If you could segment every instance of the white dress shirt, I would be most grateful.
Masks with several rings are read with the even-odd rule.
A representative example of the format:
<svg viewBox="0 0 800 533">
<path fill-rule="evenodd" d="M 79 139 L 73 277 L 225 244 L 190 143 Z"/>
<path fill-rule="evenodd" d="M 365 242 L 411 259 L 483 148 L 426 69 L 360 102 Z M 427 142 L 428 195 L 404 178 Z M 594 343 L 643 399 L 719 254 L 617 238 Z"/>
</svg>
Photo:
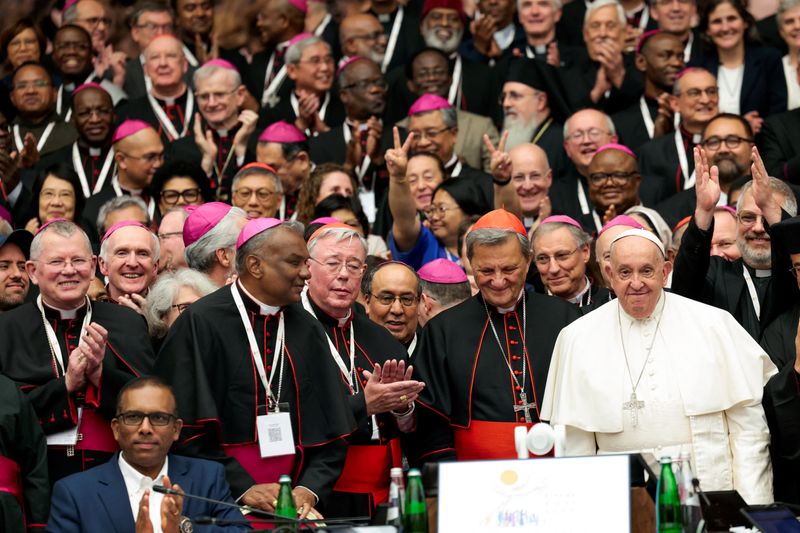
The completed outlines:
<svg viewBox="0 0 800 533">
<path fill-rule="evenodd" d="M 145 493 L 145 489 L 151 489 L 153 485 L 162 485 L 163 476 L 168 474 L 168 457 L 166 457 L 162 468 L 154 480 L 147 476 L 142 474 L 132 467 L 124 458 L 121 452 L 118 461 L 119 467 L 124 480 L 134 521 L 134 523 L 138 515 L 140 502 Z M 149 501 L 149 513 L 154 533 L 162 533 L 161 522 L 161 504 L 165 495 L 151 490 Z"/>
</svg>

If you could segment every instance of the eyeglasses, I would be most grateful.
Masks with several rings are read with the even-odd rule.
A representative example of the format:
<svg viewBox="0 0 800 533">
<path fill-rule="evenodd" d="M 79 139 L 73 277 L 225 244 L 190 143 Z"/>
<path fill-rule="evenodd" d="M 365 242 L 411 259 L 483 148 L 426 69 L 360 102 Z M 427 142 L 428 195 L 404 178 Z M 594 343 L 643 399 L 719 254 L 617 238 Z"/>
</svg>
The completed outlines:
<svg viewBox="0 0 800 533">
<path fill-rule="evenodd" d="M 374 297 L 382 306 L 392 306 L 398 299 L 403 307 L 411 307 L 417 303 L 417 296 L 406 294 L 397 296 L 390 293 L 381 293 L 377 295 L 368 294 L 370 297 Z"/>
<path fill-rule="evenodd" d="M 152 426 L 163 427 L 168 425 L 177 418 L 174 414 L 163 412 L 146 413 L 135 411 L 117 413 L 116 418 L 125 425 L 132 426 L 138 426 L 142 424 L 145 418 L 147 418 Z"/>
<path fill-rule="evenodd" d="M 591 128 L 588 130 L 579 130 L 572 133 L 567 136 L 567 140 L 574 142 L 580 142 L 586 137 L 592 141 L 596 141 L 600 140 L 602 136 L 611 134 L 610 132 L 602 130 L 598 128 Z"/>
<path fill-rule="evenodd" d="M 603 185 L 605 183 L 610 179 L 613 185 L 624 185 L 629 183 L 631 179 L 638 175 L 638 172 L 634 171 L 628 172 L 618 172 L 606 173 L 600 172 L 589 174 L 589 181 L 592 185 L 597 186 Z"/>
<path fill-rule="evenodd" d="M 51 84 L 49 81 L 41 79 L 30 82 L 21 82 L 14 84 L 13 89 L 23 91 L 27 89 L 32 86 L 37 89 L 45 88 L 50 86 Z"/>
<path fill-rule="evenodd" d="M 373 87 L 375 87 L 381 91 L 385 91 L 387 89 L 388 85 L 384 79 L 380 78 L 381 79 L 365 80 L 361 80 L 342 87 L 342 90 L 346 90 L 355 88 L 361 91 L 366 91 Z"/>
<path fill-rule="evenodd" d="M 238 91 L 235 89 L 227 92 L 224 92 L 196 93 L 195 96 L 200 103 L 205 103 L 209 102 L 212 98 L 217 101 L 222 100 Z"/>
<path fill-rule="evenodd" d="M 719 92 L 718 88 L 716 86 L 712 87 L 709 87 L 705 89 L 695 88 L 691 88 L 683 92 L 688 98 L 695 99 L 699 98 L 704 92 L 709 98 L 714 98 L 718 96 Z M 677 95 L 680 96 L 680 93 Z"/>
<path fill-rule="evenodd" d="M 358 40 L 372 41 L 376 41 L 382 38 L 386 38 L 385 32 L 381 31 L 377 31 L 369 34 L 359 35 L 353 35 L 349 37 L 349 39 Z"/>
<path fill-rule="evenodd" d="M 542 254 L 535 256 L 535 263 L 541 266 L 546 266 L 550 264 L 551 260 L 555 260 L 559 265 L 562 265 L 568 261 L 578 250 L 577 246 L 576 248 L 568 252 L 564 251 L 558 252 L 552 256 L 548 255 Z"/>
<path fill-rule="evenodd" d="M 54 49 L 60 51 L 64 51 L 70 49 L 75 49 L 79 51 L 86 51 L 90 49 L 90 44 L 85 42 L 64 41 L 62 42 L 58 42 L 54 44 Z"/>
<path fill-rule="evenodd" d="M 194 189 L 189 189 L 181 191 L 173 190 L 163 190 L 160 195 L 165 204 L 171 205 L 176 204 L 179 198 L 183 198 L 186 203 L 193 203 L 198 201 L 201 196 L 201 188 L 196 188 Z"/>
<path fill-rule="evenodd" d="M 190 306 L 192 302 L 182 302 L 184 303 L 172 304 L 170 307 L 178 310 L 178 313 L 181 314 Z"/>
<path fill-rule="evenodd" d="M 150 22 L 141 24 L 137 24 L 135 27 L 140 29 L 144 29 L 151 32 L 155 31 L 159 31 L 165 33 L 172 33 L 174 29 L 174 25 L 170 23 L 166 24 L 157 24 Z"/>
<path fill-rule="evenodd" d="M 41 192 L 39 198 L 46 201 L 51 201 L 57 198 L 60 200 L 67 200 L 74 199 L 75 195 L 73 191 L 57 191 L 47 190 Z"/>
<path fill-rule="evenodd" d="M 418 140 L 425 138 L 430 140 L 434 140 L 443 133 L 447 131 L 451 130 L 451 128 L 446 126 L 440 129 L 414 130 L 410 130 L 409 133 L 413 135 Z"/>
<path fill-rule="evenodd" d="M 32 260 L 35 262 L 41 262 L 48 268 L 54 270 L 62 271 L 66 269 L 68 265 L 77 270 L 83 270 L 91 266 L 91 260 L 87 258 L 77 257 L 70 260 L 62 259 L 55 259 L 48 261 L 42 261 Z"/>
<path fill-rule="evenodd" d="M 753 143 L 755 139 L 741 137 L 734 135 L 727 135 L 724 139 L 717 136 L 713 136 L 703 141 L 702 145 L 707 149 L 716 150 L 720 148 L 723 141 L 728 149 L 736 149 L 742 142 Z"/>
<path fill-rule="evenodd" d="M 78 19 L 92 27 L 95 27 L 101 24 L 108 26 L 113 22 L 109 17 L 89 17 L 91 18 Z"/>
<path fill-rule="evenodd" d="M 762 221 L 761 222 L 763 226 L 764 220 L 763 215 L 758 215 L 754 213 L 746 211 L 742 211 L 736 215 L 740 225 L 747 227 L 752 226 L 758 221 Z"/>
<path fill-rule="evenodd" d="M 265 201 L 269 200 L 272 196 L 278 194 L 277 192 L 266 189 L 265 188 L 257 189 L 241 188 L 243 189 L 238 189 L 233 192 L 234 197 L 238 200 L 243 202 L 249 200 L 254 193 L 259 201 Z"/>
<path fill-rule="evenodd" d="M 323 262 L 320 261 L 312 257 L 310 260 L 322 266 L 327 271 L 330 273 L 339 273 L 344 265 L 347 272 L 352 275 L 357 275 L 363 273 L 366 268 L 366 264 L 356 261 L 344 261 L 331 258 Z"/>
<path fill-rule="evenodd" d="M 18 40 L 13 40 L 6 46 L 10 49 L 17 50 L 24 46 L 28 47 L 29 46 L 38 45 L 38 39 L 20 39 Z"/>
<path fill-rule="evenodd" d="M 310 64 L 314 67 L 318 67 L 322 65 L 332 65 L 336 62 L 331 54 L 326 56 L 316 56 L 303 60 L 299 60 L 298 63 L 306 63 Z"/>
<path fill-rule="evenodd" d="M 105 107 L 100 108 L 93 108 L 83 109 L 75 112 L 75 117 L 82 119 L 89 119 L 94 114 L 101 118 L 109 117 L 113 113 L 113 109 Z"/>
<path fill-rule="evenodd" d="M 800 265 L 796 266 L 793 266 L 788 270 L 796 276 L 800 276 Z"/>
<path fill-rule="evenodd" d="M 163 161 L 164 157 L 163 152 L 159 153 L 146 154 L 142 156 L 135 156 L 121 152 L 117 152 L 124 156 L 124 157 L 136 160 L 141 160 L 148 164 L 152 164 Z"/>
<path fill-rule="evenodd" d="M 441 204 L 439 205 L 431 205 L 425 208 L 424 212 L 429 219 L 433 216 L 444 216 L 447 211 L 461 209 L 457 206 L 446 206 Z"/>
</svg>

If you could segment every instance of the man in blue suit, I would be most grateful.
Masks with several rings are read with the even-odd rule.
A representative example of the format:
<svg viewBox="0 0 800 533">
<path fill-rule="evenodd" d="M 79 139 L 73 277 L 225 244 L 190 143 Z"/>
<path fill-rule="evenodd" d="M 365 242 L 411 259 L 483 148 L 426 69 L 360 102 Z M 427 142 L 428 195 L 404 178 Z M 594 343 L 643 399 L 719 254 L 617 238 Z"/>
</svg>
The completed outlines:
<svg viewBox="0 0 800 533">
<path fill-rule="evenodd" d="M 177 416 L 176 400 L 170 387 L 156 377 L 140 377 L 131 381 L 121 389 L 117 403 L 116 416 L 111 422 L 113 434 L 121 450 L 107 463 L 58 481 L 53 490 L 48 532 L 65 532 L 172 533 L 192 531 L 191 518 L 208 516 L 240 523 L 226 528 L 216 526 L 194 527 L 194 531 L 244 531 L 242 514 L 235 508 L 172 495 L 163 495 L 150 489 L 155 484 L 212 499 L 233 502 L 222 466 L 215 462 L 169 454 L 172 443 L 178 439 L 183 423 Z"/>
</svg>

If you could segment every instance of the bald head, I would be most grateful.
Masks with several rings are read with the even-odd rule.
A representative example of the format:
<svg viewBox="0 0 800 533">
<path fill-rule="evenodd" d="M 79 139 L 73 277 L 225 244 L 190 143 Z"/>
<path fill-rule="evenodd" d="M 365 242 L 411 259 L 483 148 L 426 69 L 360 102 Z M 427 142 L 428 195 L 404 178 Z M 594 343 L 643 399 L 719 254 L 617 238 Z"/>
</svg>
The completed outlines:
<svg viewBox="0 0 800 533">
<path fill-rule="evenodd" d="M 181 95 L 185 90 L 184 76 L 188 69 L 188 62 L 185 57 L 181 43 L 174 35 L 162 34 L 153 39 L 144 50 L 145 62 L 143 66 L 144 71 L 153 83 L 153 94 L 158 97 L 176 97 Z"/>
<path fill-rule="evenodd" d="M 153 128 L 144 128 L 134 134 L 124 138 L 114 144 L 115 154 L 115 159 L 118 165 L 120 185 L 126 189 L 141 190 L 149 186 L 155 173 L 162 164 L 164 151 L 163 144 L 159 135 Z"/>
<path fill-rule="evenodd" d="M 613 123 L 607 114 L 593 109 L 583 109 L 570 116 L 564 126 L 564 149 L 580 174 L 586 176 L 589 163 L 598 148 L 609 143 L 617 142 L 617 138 Z"/>
<path fill-rule="evenodd" d="M 382 63 L 386 51 L 387 37 L 381 23 L 374 15 L 367 13 L 350 14 L 341 21 L 339 29 L 341 49 L 345 56 L 353 56 L 357 55 L 369 58 L 377 63 Z"/>
<path fill-rule="evenodd" d="M 552 174 L 546 153 L 537 144 L 527 143 L 516 146 L 509 151 L 512 169 L 512 182 L 519 199 L 521 208 L 525 216 L 537 216 L 542 201 L 546 198 L 552 183 Z"/>
</svg>

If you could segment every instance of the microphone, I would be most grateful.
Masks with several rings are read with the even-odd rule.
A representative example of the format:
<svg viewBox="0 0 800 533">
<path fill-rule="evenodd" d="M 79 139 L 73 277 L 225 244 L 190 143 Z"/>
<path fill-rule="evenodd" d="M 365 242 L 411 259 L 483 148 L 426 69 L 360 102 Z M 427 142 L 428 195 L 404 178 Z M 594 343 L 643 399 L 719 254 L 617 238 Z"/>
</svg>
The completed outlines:
<svg viewBox="0 0 800 533">
<path fill-rule="evenodd" d="M 198 495 L 187 493 L 186 492 L 164 487 L 160 485 L 153 485 L 152 490 L 163 494 L 174 495 L 197 500 L 217 505 L 236 508 L 243 511 L 268 518 L 275 522 L 285 522 L 296 523 L 301 521 L 299 519 L 280 516 L 273 513 L 249 506 L 213 499 Z"/>
<path fill-rule="evenodd" d="M 698 478 L 693 478 L 692 480 L 692 484 L 697 492 L 702 497 L 704 501 L 707 506 L 711 506 L 711 503 L 709 499 L 705 493 L 700 486 L 700 482 Z"/>
</svg>

